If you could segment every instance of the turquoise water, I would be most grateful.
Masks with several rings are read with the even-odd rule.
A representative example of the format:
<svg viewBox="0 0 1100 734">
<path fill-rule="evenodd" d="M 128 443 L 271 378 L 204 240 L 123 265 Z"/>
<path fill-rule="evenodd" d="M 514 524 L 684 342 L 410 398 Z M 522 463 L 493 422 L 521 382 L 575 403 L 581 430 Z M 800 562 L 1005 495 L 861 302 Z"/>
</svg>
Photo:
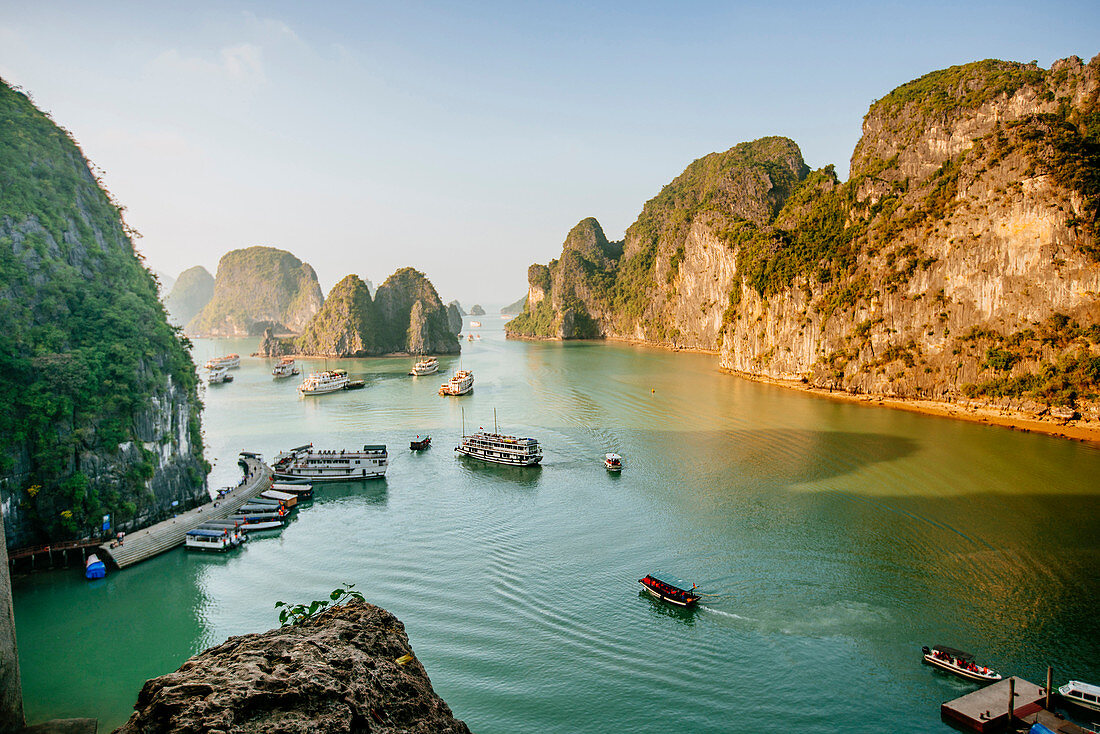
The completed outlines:
<svg viewBox="0 0 1100 734">
<path fill-rule="evenodd" d="M 323 487 L 287 528 L 223 557 L 175 551 L 93 583 L 74 570 L 30 575 L 13 581 L 27 718 L 97 716 L 104 731 L 124 722 L 145 679 L 174 670 L 189 656 L 234 635 L 276 626 L 275 600 L 312 601 L 346 581 L 400 618 L 437 691 L 475 732 L 736 731 L 945 731 L 938 705 L 974 688 L 920 664 L 920 645 L 940 643 L 971 650 L 983 662 L 1041 684 L 1050 663 L 1060 684 L 1071 678 L 1100 682 L 1100 450 L 1064 440 L 818 398 L 720 375 L 713 357 L 610 344 L 509 342 L 490 315 L 479 342 L 463 342 L 462 366 L 475 372 L 474 394 L 444 400 L 435 391 L 460 358 L 442 358 L 440 375 L 407 378 L 411 358 L 328 361 L 368 381 L 364 390 L 301 400 L 293 380 L 272 381 L 269 360 L 245 359 L 233 383 L 206 390 L 205 434 L 214 468 L 211 486 L 235 483 L 240 449 L 274 453 L 307 442 L 336 449 L 384 441 L 391 449 L 391 468 L 383 481 Z M 492 426 L 495 408 L 502 431 L 539 438 L 546 456 L 542 468 L 496 467 L 454 457 L 464 411 L 466 430 Z M 657 570 L 698 583 L 709 595 L 697 610 L 672 609 L 643 595 L 636 579 Z M 228 351 L 251 352 L 257 340 L 199 341 L 195 361 Z M 601 456 L 611 450 L 625 456 L 622 476 L 606 473 Z M 435 445 L 420 455 L 407 451 L 408 440 L 429 431 Z"/>
</svg>

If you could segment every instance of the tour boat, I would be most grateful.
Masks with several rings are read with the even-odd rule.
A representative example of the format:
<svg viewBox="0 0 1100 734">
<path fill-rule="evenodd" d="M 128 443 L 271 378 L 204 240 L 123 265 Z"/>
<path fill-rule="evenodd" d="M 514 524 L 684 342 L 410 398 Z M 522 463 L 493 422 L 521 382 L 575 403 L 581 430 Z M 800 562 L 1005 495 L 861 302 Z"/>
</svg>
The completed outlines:
<svg viewBox="0 0 1100 734">
<path fill-rule="evenodd" d="M 86 560 L 85 575 L 86 579 L 97 579 L 104 578 L 106 574 L 106 565 L 94 554 L 90 554 Z"/>
<path fill-rule="evenodd" d="M 422 376 L 431 374 L 438 371 L 438 359 L 434 357 L 428 357 L 416 363 L 408 374 L 415 376 Z"/>
<path fill-rule="evenodd" d="M 295 359 L 291 357 L 285 357 L 273 368 L 272 373 L 275 378 L 282 378 L 299 375 L 301 370 L 297 367 Z"/>
<path fill-rule="evenodd" d="M 207 378 L 208 384 L 218 384 L 232 382 L 233 380 L 233 376 L 229 374 L 227 368 L 222 367 L 211 369 Z"/>
<path fill-rule="evenodd" d="M 300 395 L 318 395 L 342 390 L 350 383 L 346 370 L 338 369 L 316 373 L 311 373 L 298 388 Z"/>
<path fill-rule="evenodd" d="M 1001 675 L 988 667 L 980 666 L 974 663 L 970 654 L 953 648 L 940 645 L 935 645 L 931 649 L 925 645 L 922 649 L 924 662 L 931 665 L 969 680 L 988 682 L 994 682 L 1002 679 Z"/>
<path fill-rule="evenodd" d="M 613 453 L 607 453 L 605 456 L 605 466 L 609 471 L 618 472 L 622 471 L 622 460 L 620 455 Z"/>
<path fill-rule="evenodd" d="M 700 597 L 694 591 L 694 584 L 692 590 L 683 589 L 664 582 L 651 575 L 639 580 L 647 592 L 656 598 L 679 606 L 688 607 L 697 602 Z"/>
<path fill-rule="evenodd" d="M 1058 692 L 1065 700 L 1090 710 L 1100 712 L 1100 686 L 1072 680 L 1069 683 L 1059 688 Z"/>
<path fill-rule="evenodd" d="M 314 481 L 352 481 L 384 477 L 388 464 L 388 453 L 385 445 L 364 445 L 361 450 L 319 450 L 309 444 L 278 454 L 272 467 L 276 479 L 308 479 Z"/>
<path fill-rule="evenodd" d="M 238 545 L 240 541 L 234 542 L 235 533 L 231 533 L 228 528 L 196 528 L 186 532 L 185 547 L 189 549 L 208 551 L 225 551 Z"/>
<path fill-rule="evenodd" d="M 478 328 L 482 326 L 481 322 L 479 321 L 471 321 L 471 327 L 473 327 Z"/>
<path fill-rule="evenodd" d="M 473 375 L 472 371 L 466 370 L 460 370 L 447 382 L 442 384 L 439 391 L 440 396 L 460 396 L 469 393 L 473 388 Z"/>
<path fill-rule="evenodd" d="M 532 438 L 520 438 L 493 433 L 479 432 L 469 435 L 464 435 L 455 451 L 462 455 L 488 462 L 520 466 L 530 466 L 539 464 L 543 457 L 538 441 Z"/>
<path fill-rule="evenodd" d="M 425 449 L 429 447 L 431 443 L 431 436 L 426 436 L 422 439 L 417 435 L 417 440 L 411 441 L 410 444 L 410 450 L 415 450 L 417 451 Z"/>
<path fill-rule="evenodd" d="M 220 368 L 229 369 L 235 369 L 240 367 L 240 358 L 238 354 L 234 353 L 225 356 L 212 358 L 205 363 L 205 367 L 211 370 Z"/>
</svg>

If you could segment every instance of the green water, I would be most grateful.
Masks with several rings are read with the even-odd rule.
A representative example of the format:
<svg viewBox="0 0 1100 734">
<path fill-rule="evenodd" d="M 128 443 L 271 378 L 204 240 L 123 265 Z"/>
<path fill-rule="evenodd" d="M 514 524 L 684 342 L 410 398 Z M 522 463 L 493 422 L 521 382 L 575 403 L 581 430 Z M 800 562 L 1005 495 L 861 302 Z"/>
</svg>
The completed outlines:
<svg viewBox="0 0 1100 734">
<path fill-rule="evenodd" d="M 391 467 L 384 481 L 323 487 L 287 528 L 223 557 L 173 552 L 91 583 L 74 569 L 15 579 L 17 630 L 28 719 L 96 715 L 105 731 L 125 720 L 145 679 L 174 670 L 192 654 L 232 636 L 275 626 L 274 601 L 315 600 L 346 580 L 401 619 L 438 692 L 475 732 L 739 731 L 951 731 L 939 718 L 939 704 L 974 688 L 920 664 L 920 645 L 940 643 L 971 650 L 982 662 L 1041 684 L 1050 663 L 1059 683 L 1072 678 L 1100 682 L 1100 451 L 1083 444 L 878 408 L 835 402 L 720 375 L 713 357 L 614 345 L 507 342 L 490 316 L 481 342 L 463 342 L 462 366 L 475 371 L 475 392 L 461 399 L 436 396 L 442 377 L 406 378 L 411 359 L 329 361 L 368 381 L 364 390 L 301 400 L 292 380 L 272 381 L 269 361 L 246 358 L 233 383 L 207 389 L 205 427 L 215 486 L 236 482 L 240 449 L 273 453 L 306 442 L 339 448 L 384 441 L 391 449 Z M 540 439 L 546 456 L 541 469 L 500 468 L 454 457 L 462 422 L 469 429 L 492 426 L 495 407 L 503 430 Z M 695 582 L 711 595 L 697 611 L 676 610 L 642 595 L 636 579 L 657 570 Z M 249 354 L 256 340 L 196 342 L 196 362 L 229 350 Z M 607 450 L 625 456 L 622 476 L 607 474 L 601 463 Z M 410 454 L 407 441 L 428 431 L 434 438 L 429 452 Z M 443 371 L 458 367 L 458 358 L 444 358 Z"/>
</svg>

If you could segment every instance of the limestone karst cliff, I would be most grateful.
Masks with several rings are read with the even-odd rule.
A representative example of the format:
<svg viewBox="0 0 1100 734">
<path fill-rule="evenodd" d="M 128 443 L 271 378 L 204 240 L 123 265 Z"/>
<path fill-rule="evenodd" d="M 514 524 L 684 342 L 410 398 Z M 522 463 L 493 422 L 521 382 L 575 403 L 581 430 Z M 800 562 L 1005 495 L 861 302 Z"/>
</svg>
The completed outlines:
<svg viewBox="0 0 1100 734">
<path fill-rule="evenodd" d="M 390 733 L 403 732 L 469 734 L 469 729 L 434 691 L 426 671 L 413 652 L 402 623 L 385 609 L 355 601 L 335 608 L 300 626 L 287 626 L 264 633 L 236 636 L 187 660 L 178 671 L 147 681 L 139 694 L 133 716 L 115 732 L 119 734 L 162 732 L 272 732 L 310 734 L 358 732 Z"/>
<path fill-rule="evenodd" d="M 403 268 L 392 275 L 378 288 L 373 300 L 366 284 L 356 275 L 348 275 L 333 288 L 320 311 L 309 321 L 298 338 L 266 339 L 260 351 L 266 356 L 276 356 L 275 352 L 328 357 L 359 357 L 398 353 L 421 354 L 446 354 L 459 352 L 459 343 L 449 322 L 448 309 L 443 305 L 430 281 L 421 273 L 411 268 Z"/>
<path fill-rule="evenodd" d="M 258 335 L 268 326 L 278 331 L 298 333 L 321 308 L 324 299 L 313 268 L 288 252 L 270 247 L 255 246 L 226 253 L 219 262 L 212 299 L 186 326 L 187 334 L 224 337 Z"/>
<path fill-rule="evenodd" d="M 170 320 L 177 325 L 185 326 L 210 302 L 214 294 L 215 279 L 203 266 L 196 266 L 183 271 L 170 290 L 164 301 Z"/>
<path fill-rule="evenodd" d="M 203 457 L 196 372 L 187 347 L 169 324 L 153 278 L 136 255 L 118 206 L 101 187 L 74 141 L 18 91 L 0 81 L 0 401 L 0 488 L 7 541 L 12 546 L 99 534 L 103 515 L 110 514 L 113 529 L 138 526 L 176 502 L 184 509 L 205 498 L 206 464 Z"/>
<path fill-rule="evenodd" d="M 1041 411 L 1047 406 L 1091 407 L 1100 386 L 1100 243 L 1096 240 L 1100 207 L 1100 56 L 1085 64 L 1074 56 L 1045 70 L 1029 64 L 987 60 L 934 72 L 902 86 L 871 105 L 845 183 L 829 167 L 809 172 L 792 140 L 771 137 L 698 159 L 648 203 L 628 231 L 619 258 L 568 238 L 560 260 L 530 268 L 528 306 L 507 328 L 512 335 L 566 338 L 604 336 L 718 351 L 724 369 L 850 391 L 909 397 L 969 397 Z"/>
</svg>

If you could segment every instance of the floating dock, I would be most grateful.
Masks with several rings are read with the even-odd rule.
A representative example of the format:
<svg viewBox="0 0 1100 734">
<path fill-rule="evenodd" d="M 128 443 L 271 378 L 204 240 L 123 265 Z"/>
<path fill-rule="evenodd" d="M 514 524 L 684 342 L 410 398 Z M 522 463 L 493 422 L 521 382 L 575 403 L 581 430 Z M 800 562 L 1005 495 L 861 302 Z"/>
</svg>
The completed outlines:
<svg viewBox="0 0 1100 734">
<path fill-rule="evenodd" d="M 270 468 L 257 458 L 242 453 L 241 462 L 246 467 L 246 477 L 243 483 L 234 488 L 228 496 L 205 504 L 172 518 L 135 532 L 126 534 L 122 545 L 111 547 L 109 543 L 99 546 L 99 550 L 119 568 L 124 568 L 184 544 L 186 533 L 204 522 L 223 519 L 238 512 L 239 508 L 271 486 L 272 473 Z"/>
<path fill-rule="evenodd" d="M 1045 689 L 1018 677 L 1012 677 L 1003 680 L 941 705 L 941 717 L 969 730 L 982 733 L 1005 731 L 1009 723 L 1009 711 L 1010 689 L 1012 692 L 1012 716 L 1017 719 L 1034 714 L 1042 708 L 1046 693 Z"/>
</svg>

